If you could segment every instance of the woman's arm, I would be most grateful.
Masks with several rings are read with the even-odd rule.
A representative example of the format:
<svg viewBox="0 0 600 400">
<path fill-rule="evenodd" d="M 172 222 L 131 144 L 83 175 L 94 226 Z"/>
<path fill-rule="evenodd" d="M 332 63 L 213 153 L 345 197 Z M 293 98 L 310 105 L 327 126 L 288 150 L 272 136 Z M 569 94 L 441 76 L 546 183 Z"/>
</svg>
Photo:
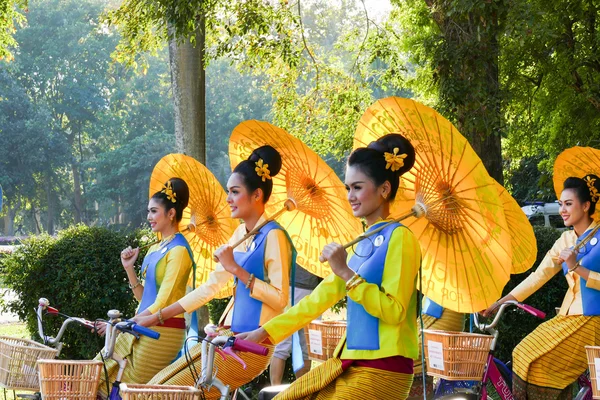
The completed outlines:
<svg viewBox="0 0 600 400">
<path fill-rule="evenodd" d="M 389 324 L 396 324 L 402 322 L 406 315 L 406 311 L 416 290 L 415 282 L 418 272 L 421 256 L 419 243 L 413 233 L 404 227 L 397 227 L 391 235 L 385 260 L 381 288 L 375 284 L 364 282 L 352 287 L 348 292 L 348 297 L 357 303 L 362 305 L 369 314 Z"/>
<path fill-rule="evenodd" d="M 128 278 L 129 285 L 132 289 L 134 296 L 140 302 L 143 294 L 144 288 L 135 271 L 135 262 L 139 255 L 139 248 L 133 249 L 129 247 L 121 251 L 121 261 Z"/>
</svg>

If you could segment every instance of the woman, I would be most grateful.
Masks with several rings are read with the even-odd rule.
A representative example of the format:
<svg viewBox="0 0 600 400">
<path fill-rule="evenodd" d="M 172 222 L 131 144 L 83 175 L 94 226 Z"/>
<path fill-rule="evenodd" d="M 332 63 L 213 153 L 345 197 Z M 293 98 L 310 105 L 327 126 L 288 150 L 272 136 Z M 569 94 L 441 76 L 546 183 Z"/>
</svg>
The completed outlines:
<svg viewBox="0 0 600 400">
<path fill-rule="evenodd" d="M 281 316 L 275 318 L 258 329 L 237 336 L 249 340 L 279 342 L 329 308 L 346 295 L 348 299 L 347 314 L 348 321 L 346 337 L 341 340 L 333 358 L 294 382 L 289 389 L 279 395 L 277 399 L 404 399 L 408 394 L 413 378 L 413 359 L 418 356 L 416 315 L 417 297 L 416 282 L 420 259 L 420 247 L 414 235 L 406 227 L 394 222 L 369 239 L 359 242 L 349 258 L 341 245 L 332 242 L 323 249 L 321 257 L 328 261 L 333 272 L 311 294 Z M 348 192 L 348 199 L 356 217 L 365 218 L 369 232 L 389 222 L 390 203 L 395 197 L 399 184 L 399 177 L 413 166 L 415 158 L 414 148 L 407 139 L 398 134 L 389 134 L 363 148 L 356 149 L 348 159 L 345 181 Z"/>
<path fill-rule="evenodd" d="M 259 232 L 235 249 L 230 246 L 268 218 L 264 213 L 266 203 L 271 195 L 273 184 L 271 178 L 277 174 L 281 167 L 281 156 L 272 146 L 263 146 L 253 151 L 249 158 L 237 165 L 227 183 L 228 196 L 227 201 L 231 208 L 232 217 L 242 219 L 244 223 L 237 228 L 228 244 L 222 246 L 214 253 L 220 262 L 210 275 L 207 282 L 180 300 L 150 316 L 135 319 L 142 325 L 153 326 L 177 314 L 194 311 L 207 303 L 232 279 L 236 279 L 235 294 L 221 318 L 220 324 L 234 332 L 242 332 L 258 328 L 275 316 L 281 314 L 288 303 L 290 271 L 295 260 L 295 250 L 286 232 L 275 222 L 268 222 Z M 269 346 L 269 353 L 266 357 L 247 353 L 240 354 L 249 367 L 245 370 L 235 361 L 229 358 L 225 362 L 218 356 L 215 361 L 219 372 L 218 377 L 234 389 L 252 380 L 268 367 L 274 346 Z M 195 385 L 185 358 L 181 358 L 155 376 L 149 384 Z M 200 372 L 201 345 L 197 344 L 191 350 L 195 369 Z M 209 398 L 218 398 L 218 391 L 214 388 L 206 394 Z"/>
<path fill-rule="evenodd" d="M 598 223 L 592 219 L 599 197 L 600 181 L 596 175 L 588 175 L 583 178 L 573 177 L 566 179 L 559 203 L 561 215 L 565 225 L 574 229 L 565 231 L 548 252 L 536 271 L 509 293 L 485 311 L 484 316 L 493 313 L 498 306 L 509 300 L 524 301 L 561 270 L 564 274 L 569 287 L 557 316 L 540 325 L 513 350 L 513 395 L 519 399 L 555 399 L 570 398 L 570 386 L 588 367 L 584 345 L 600 345 L 600 278 L 600 252 L 598 244 Z"/>
<path fill-rule="evenodd" d="M 139 248 L 133 249 L 129 247 L 121 251 L 121 261 L 129 280 L 129 286 L 139 303 L 138 314 L 153 313 L 185 295 L 187 282 L 193 265 L 193 256 L 187 241 L 177 230 L 189 198 L 189 190 L 187 184 L 179 178 L 171 178 L 160 192 L 155 193 L 149 201 L 147 218 L 153 232 L 160 233 L 162 237 L 161 242 L 150 247 L 142 264 L 141 271 L 143 282 L 138 279 L 134 266 L 139 254 Z M 146 383 L 159 371 L 166 367 L 175 359 L 185 340 L 185 321 L 182 313 L 172 315 L 161 327 L 156 329 L 160 334 L 160 338 L 155 340 L 142 336 L 138 341 L 131 335 L 120 335 L 115 346 L 115 353 L 129 360 L 122 378 L 122 382 L 135 383 Z M 109 375 L 109 381 L 113 382 L 118 371 L 118 364 L 113 360 L 105 360 Z M 106 396 L 106 383 L 102 381 L 99 388 L 101 396 Z M 95 359 L 101 359 L 99 354 Z"/>
</svg>

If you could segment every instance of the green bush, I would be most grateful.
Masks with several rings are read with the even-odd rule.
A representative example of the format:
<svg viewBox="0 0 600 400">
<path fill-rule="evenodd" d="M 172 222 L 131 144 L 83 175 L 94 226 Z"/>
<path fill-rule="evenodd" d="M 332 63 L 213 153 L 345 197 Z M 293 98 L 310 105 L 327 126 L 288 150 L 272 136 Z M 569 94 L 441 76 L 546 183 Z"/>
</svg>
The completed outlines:
<svg viewBox="0 0 600 400">
<path fill-rule="evenodd" d="M 563 273 L 559 272 L 539 290 L 527 299 L 524 302 L 548 314 L 544 320 L 539 319 L 518 309 L 510 309 L 504 314 L 499 326 L 499 338 L 495 356 L 504 361 L 512 360 L 512 352 L 518 343 L 541 323 L 555 316 L 555 308 L 561 305 L 568 286 Z M 513 275 L 503 291 L 503 296 L 508 293 L 532 273 L 533 273 L 550 248 L 560 236 L 562 232 L 553 228 L 541 227 L 534 227 L 538 250 L 536 264 L 528 271 L 518 275 Z"/>
<path fill-rule="evenodd" d="M 79 225 L 64 230 L 55 238 L 45 235 L 27 239 L 10 255 L 0 260 L 0 268 L 4 268 L 4 284 L 17 293 L 17 300 L 3 304 L 4 309 L 18 314 L 19 318 L 25 322 L 32 337 L 38 340 L 36 315 L 34 311 L 40 297 L 47 297 L 51 304 L 65 314 L 82 317 L 92 320 L 106 317 L 106 312 L 110 309 L 118 309 L 126 316 L 133 316 L 137 304 L 128 286 L 125 272 L 120 262 L 120 251 L 128 245 L 137 246 L 143 231 L 128 234 L 103 228 Z M 103 340 L 82 327 L 72 324 L 67 330 L 62 340 L 64 344 L 62 357 L 70 359 L 89 359 L 95 356 L 103 344 Z M 45 335 L 55 335 L 63 321 L 61 317 L 45 316 Z M 144 257 L 141 253 L 139 260 Z"/>
</svg>

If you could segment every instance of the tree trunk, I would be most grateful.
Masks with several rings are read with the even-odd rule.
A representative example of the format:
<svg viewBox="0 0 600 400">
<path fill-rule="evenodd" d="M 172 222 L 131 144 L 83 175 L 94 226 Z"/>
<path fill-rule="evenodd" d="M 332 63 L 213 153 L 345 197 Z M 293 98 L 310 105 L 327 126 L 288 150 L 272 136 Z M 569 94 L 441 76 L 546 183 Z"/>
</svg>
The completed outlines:
<svg viewBox="0 0 600 400">
<path fill-rule="evenodd" d="M 14 219 L 16 215 L 15 209 L 13 208 L 6 207 L 6 203 L 4 207 L 8 208 L 4 218 L 4 232 L 5 236 L 13 236 L 14 234 Z"/>
<path fill-rule="evenodd" d="M 465 1 L 428 0 L 427 3 L 432 11 L 432 17 L 440 29 L 443 40 L 436 55 L 436 76 L 439 80 L 440 107 L 445 115 L 455 121 L 458 129 L 468 140 L 475 151 L 480 157 L 489 174 L 499 182 L 503 184 L 503 170 L 501 148 L 501 112 L 498 65 L 499 59 L 498 37 L 504 8 L 504 0 L 496 0 L 483 3 L 483 7 L 470 7 L 470 3 Z M 464 11 L 457 11 L 461 6 Z"/>
<path fill-rule="evenodd" d="M 177 150 L 194 158 L 202 164 L 206 164 L 206 155 L 205 140 L 206 136 L 205 91 L 204 49 L 205 43 L 205 22 L 203 17 L 199 24 L 199 28 L 195 34 L 195 45 L 191 43 L 189 38 L 178 41 L 175 37 L 169 41 L 169 55 L 174 106 L 175 133 Z M 198 316 L 199 326 L 203 327 L 210 322 L 208 308 L 204 306 L 196 311 Z M 200 329 L 200 334 L 204 333 Z"/>
<path fill-rule="evenodd" d="M 74 219 L 76 224 L 82 222 L 82 204 L 81 187 L 79 169 L 77 164 L 74 161 L 71 165 L 73 177 L 73 190 L 74 198 L 73 196 L 74 202 L 73 204 L 74 208 Z"/>
<path fill-rule="evenodd" d="M 54 197 L 52 191 L 52 172 L 49 172 L 46 181 L 47 208 L 47 220 L 46 229 L 48 234 L 52 235 L 54 232 Z"/>
<path fill-rule="evenodd" d="M 195 47 L 188 38 L 181 40 L 171 39 L 169 43 L 169 54 L 174 106 L 175 131 L 177 150 L 190 156 L 204 164 L 206 160 L 205 139 L 205 81 L 204 58 L 204 38 L 205 30 L 203 20 L 201 26 L 195 34 Z"/>
</svg>

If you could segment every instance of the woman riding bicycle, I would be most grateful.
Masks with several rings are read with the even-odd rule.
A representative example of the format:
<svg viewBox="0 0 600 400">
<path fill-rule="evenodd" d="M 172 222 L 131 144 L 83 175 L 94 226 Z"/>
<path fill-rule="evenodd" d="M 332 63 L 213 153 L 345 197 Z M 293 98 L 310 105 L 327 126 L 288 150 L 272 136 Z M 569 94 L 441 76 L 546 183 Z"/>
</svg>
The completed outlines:
<svg viewBox="0 0 600 400">
<path fill-rule="evenodd" d="M 129 280 L 129 285 L 136 299 L 140 302 L 138 313 L 153 313 L 185 295 L 186 287 L 193 266 L 193 256 L 187 241 L 178 231 L 183 211 L 188 204 L 189 192 L 187 184 L 179 178 L 170 178 L 160 192 L 155 193 L 149 201 L 147 218 L 153 232 L 162 234 L 162 241 L 149 248 L 141 267 L 143 282 L 138 279 L 134 267 L 140 250 L 129 247 L 121 251 L 121 261 Z M 115 353 L 129 360 L 124 371 L 122 381 L 129 383 L 146 383 L 158 372 L 167 366 L 175 359 L 185 340 L 185 322 L 183 313 L 178 313 L 165 320 L 163 325 L 155 330 L 160 333 L 160 339 L 154 340 L 143 335 L 138 341 L 131 335 L 120 335 L 115 346 Z M 115 379 L 120 366 L 113 360 L 105 360 L 110 382 Z M 106 397 L 106 385 L 103 374 L 99 389 L 101 397 Z M 104 325 L 98 330 L 103 333 Z M 102 359 L 99 354 L 95 359 Z"/>
<path fill-rule="evenodd" d="M 599 224 L 592 219 L 600 196 L 600 179 L 594 175 L 588 175 L 583 178 L 571 177 L 565 180 L 560 200 L 560 213 L 566 226 L 574 229 L 563 233 L 534 272 L 512 291 L 485 311 L 484 316 L 493 313 L 494 309 L 508 300 L 516 300 L 522 302 L 540 288 L 557 273 L 563 272 L 569 286 L 558 315 L 550 320 L 540 325 L 521 342 L 513 351 L 513 393 L 516 399 L 554 399 L 571 398 L 570 386 L 588 367 L 584 345 L 600 345 L 600 255 L 595 248 L 600 238 Z"/>
<path fill-rule="evenodd" d="M 420 259 L 419 242 L 409 229 L 397 223 L 393 223 L 371 238 L 358 243 L 349 258 L 341 245 L 332 242 L 323 249 L 322 257 L 328 261 L 332 272 L 313 292 L 284 314 L 271 320 L 261 328 L 237 336 L 257 343 L 267 339 L 278 343 L 322 313 L 344 297 L 348 298 L 347 335 L 340 342 L 333 358 L 300 378 L 276 398 L 289 399 L 317 398 L 322 399 L 405 399 L 413 379 L 413 359 L 418 356 L 416 315 L 417 301 L 416 282 Z M 345 180 L 350 204 L 356 217 L 364 218 L 370 231 L 388 222 L 390 204 L 398 190 L 400 176 L 412 168 L 415 158 L 414 148 L 407 139 L 398 134 L 389 134 L 363 148 L 357 149 L 349 156 Z"/>
<path fill-rule="evenodd" d="M 236 166 L 227 183 L 228 196 L 227 201 L 231 208 L 233 218 L 240 218 L 245 222 L 237 228 L 228 244 L 222 246 L 214 253 L 220 262 L 204 284 L 175 303 L 151 315 L 144 317 L 135 317 L 137 322 L 145 326 L 155 326 L 165 319 L 183 312 L 191 312 L 206 304 L 232 279 L 236 280 L 235 294 L 221 318 L 220 324 L 234 332 L 242 332 L 258 328 L 275 316 L 280 315 L 288 304 L 290 272 L 295 261 L 295 250 L 286 232 L 275 222 L 269 222 L 254 236 L 248 239 L 234 251 L 231 245 L 241 239 L 248 232 L 266 220 L 265 205 L 271 195 L 273 184 L 272 179 L 281 169 L 281 156 L 272 146 L 263 146 L 253 151 L 249 158 Z M 252 380 L 268 367 L 274 347 L 268 345 L 269 351 L 267 357 L 245 352 L 239 355 L 249 365 L 245 371 L 239 363 L 229 358 L 224 362 L 219 356 L 215 360 L 219 373 L 219 378 L 234 389 Z M 185 357 L 181 358 L 156 375 L 149 383 L 153 384 L 195 385 Z M 200 370 L 201 345 L 197 344 L 190 350 L 195 369 Z M 219 397 L 218 390 L 212 390 L 206 394 L 208 398 Z"/>
</svg>

